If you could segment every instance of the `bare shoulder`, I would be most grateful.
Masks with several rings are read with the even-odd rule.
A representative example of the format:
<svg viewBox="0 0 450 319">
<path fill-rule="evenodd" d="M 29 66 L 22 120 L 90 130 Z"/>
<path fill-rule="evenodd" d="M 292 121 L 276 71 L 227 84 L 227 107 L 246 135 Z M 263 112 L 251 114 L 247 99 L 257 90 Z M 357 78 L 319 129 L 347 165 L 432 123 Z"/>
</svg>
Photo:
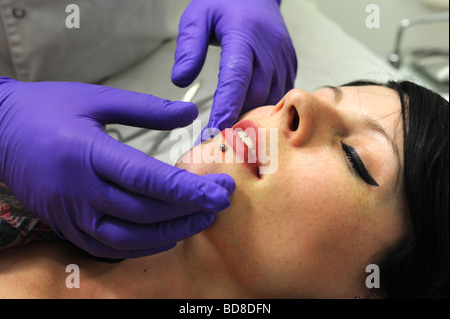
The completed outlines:
<svg viewBox="0 0 450 319">
<path fill-rule="evenodd" d="M 63 242 L 37 242 L 20 247 L 8 249 L 0 251 L 0 294 L 0 298 L 64 298 L 68 290 L 66 280 L 73 269 L 67 266 L 79 263 L 85 263 L 85 259 L 78 249 L 67 243 Z"/>
</svg>

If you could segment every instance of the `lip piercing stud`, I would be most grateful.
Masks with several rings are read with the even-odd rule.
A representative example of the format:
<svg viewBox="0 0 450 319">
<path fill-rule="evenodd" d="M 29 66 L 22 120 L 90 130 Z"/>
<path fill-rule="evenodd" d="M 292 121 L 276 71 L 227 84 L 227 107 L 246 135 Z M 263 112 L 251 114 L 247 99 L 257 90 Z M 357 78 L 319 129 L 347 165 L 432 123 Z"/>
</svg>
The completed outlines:
<svg viewBox="0 0 450 319">
<path fill-rule="evenodd" d="M 221 151 L 224 152 L 228 149 L 227 148 L 225 144 L 221 144 L 220 147 Z"/>
</svg>

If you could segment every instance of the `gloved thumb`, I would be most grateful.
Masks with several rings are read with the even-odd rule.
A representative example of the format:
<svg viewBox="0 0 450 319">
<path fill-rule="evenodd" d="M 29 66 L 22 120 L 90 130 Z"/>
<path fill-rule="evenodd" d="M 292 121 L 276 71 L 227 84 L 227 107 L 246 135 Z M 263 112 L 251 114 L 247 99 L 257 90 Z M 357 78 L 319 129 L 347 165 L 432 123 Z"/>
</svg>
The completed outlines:
<svg viewBox="0 0 450 319">
<path fill-rule="evenodd" d="M 233 194 L 236 189 L 236 185 L 235 182 L 232 177 L 226 174 L 220 173 L 222 174 L 215 174 L 203 175 L 202 177 L 223 187 L 226 188 L 230 197 L 232 193 Z"/>
<path fill-rule="evenodd" d="M 113 88 L 105 87 L 97 91 L 94 98 L 88 94 L 81 97 L 86 99 L 86 103 L 91 105 L 89 115 L 106 124 L 113 123 L 158 130 L 168 130 L 186 126 L 192 123 L 198 115 L 198 110 L 195 104 L 189 102 L 173 101 L 160 98 L 156 96 Z"/>
</svg>

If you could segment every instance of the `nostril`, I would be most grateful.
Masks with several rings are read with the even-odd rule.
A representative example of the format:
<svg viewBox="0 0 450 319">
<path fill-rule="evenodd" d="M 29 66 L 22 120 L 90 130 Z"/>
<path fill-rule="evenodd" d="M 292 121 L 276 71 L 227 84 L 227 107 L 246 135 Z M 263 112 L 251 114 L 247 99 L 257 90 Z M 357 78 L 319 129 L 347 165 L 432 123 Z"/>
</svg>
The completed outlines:
<svg viewBox="0 0 450 319">
<path fill-rule="evenodd" d="M 295 131 L 298 129 L 300 120 L 299 115 L 296 108 L 293 106 L 292 105 L 289 112 L 290 118 L 290 122 L 289 127 L 291 131 Z"/>
</svg>

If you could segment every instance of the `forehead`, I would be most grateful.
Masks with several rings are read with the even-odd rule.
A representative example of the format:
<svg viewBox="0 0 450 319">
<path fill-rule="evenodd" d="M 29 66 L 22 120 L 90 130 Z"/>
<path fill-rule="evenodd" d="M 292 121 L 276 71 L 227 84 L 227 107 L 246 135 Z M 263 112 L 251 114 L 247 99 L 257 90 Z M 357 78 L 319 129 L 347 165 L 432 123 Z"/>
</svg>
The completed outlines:
<svg viewBox="0 0 450 319">
<path fill-rule="evenodd" d="M 313 94 L 325 99 L 337 107 L 344 107 L 349 111 L 357 111 L 367 115 L 368 116 L 376 117 L 376 115 L 384 115 L 401 112 L 401 106 L 399 97 L 396 91 L 382 86 L 368 85 L 370 86 L 360 86 L 338 87 L 334 90 L 328 87 L 317 90 Z"/>
<path fill-rule="evenodd" d="M 392 121 L 397 122 L 401 113 L 401 104 L 397 92 L 389 88 L 378 86 L 355 86 L 353 87 L 338 87 L 334 88 L 326 87 L 313 92 L 314 95 L 325 100 L 331 104 L 342 113 L 357 118 L 365 118 L 377 120 L 381 125 L 385 124 L 387 129 L 392 125 Z"/>
<path fill-rule="evenodd" d="M 401 108 L 400 100 L 397 92 L 389 88 L 378 86 L 361 86 L 357 87 L 342 87 L 340 88 L 343 93 L 343 97 L 342 101 L 346 104 L 350 103 L 354 106 L 358 106 L 361 112 L 365 113 L 369 116 L 380 118 L 384 115 L 395 114 L 400 114 Z"/>
</svg>

